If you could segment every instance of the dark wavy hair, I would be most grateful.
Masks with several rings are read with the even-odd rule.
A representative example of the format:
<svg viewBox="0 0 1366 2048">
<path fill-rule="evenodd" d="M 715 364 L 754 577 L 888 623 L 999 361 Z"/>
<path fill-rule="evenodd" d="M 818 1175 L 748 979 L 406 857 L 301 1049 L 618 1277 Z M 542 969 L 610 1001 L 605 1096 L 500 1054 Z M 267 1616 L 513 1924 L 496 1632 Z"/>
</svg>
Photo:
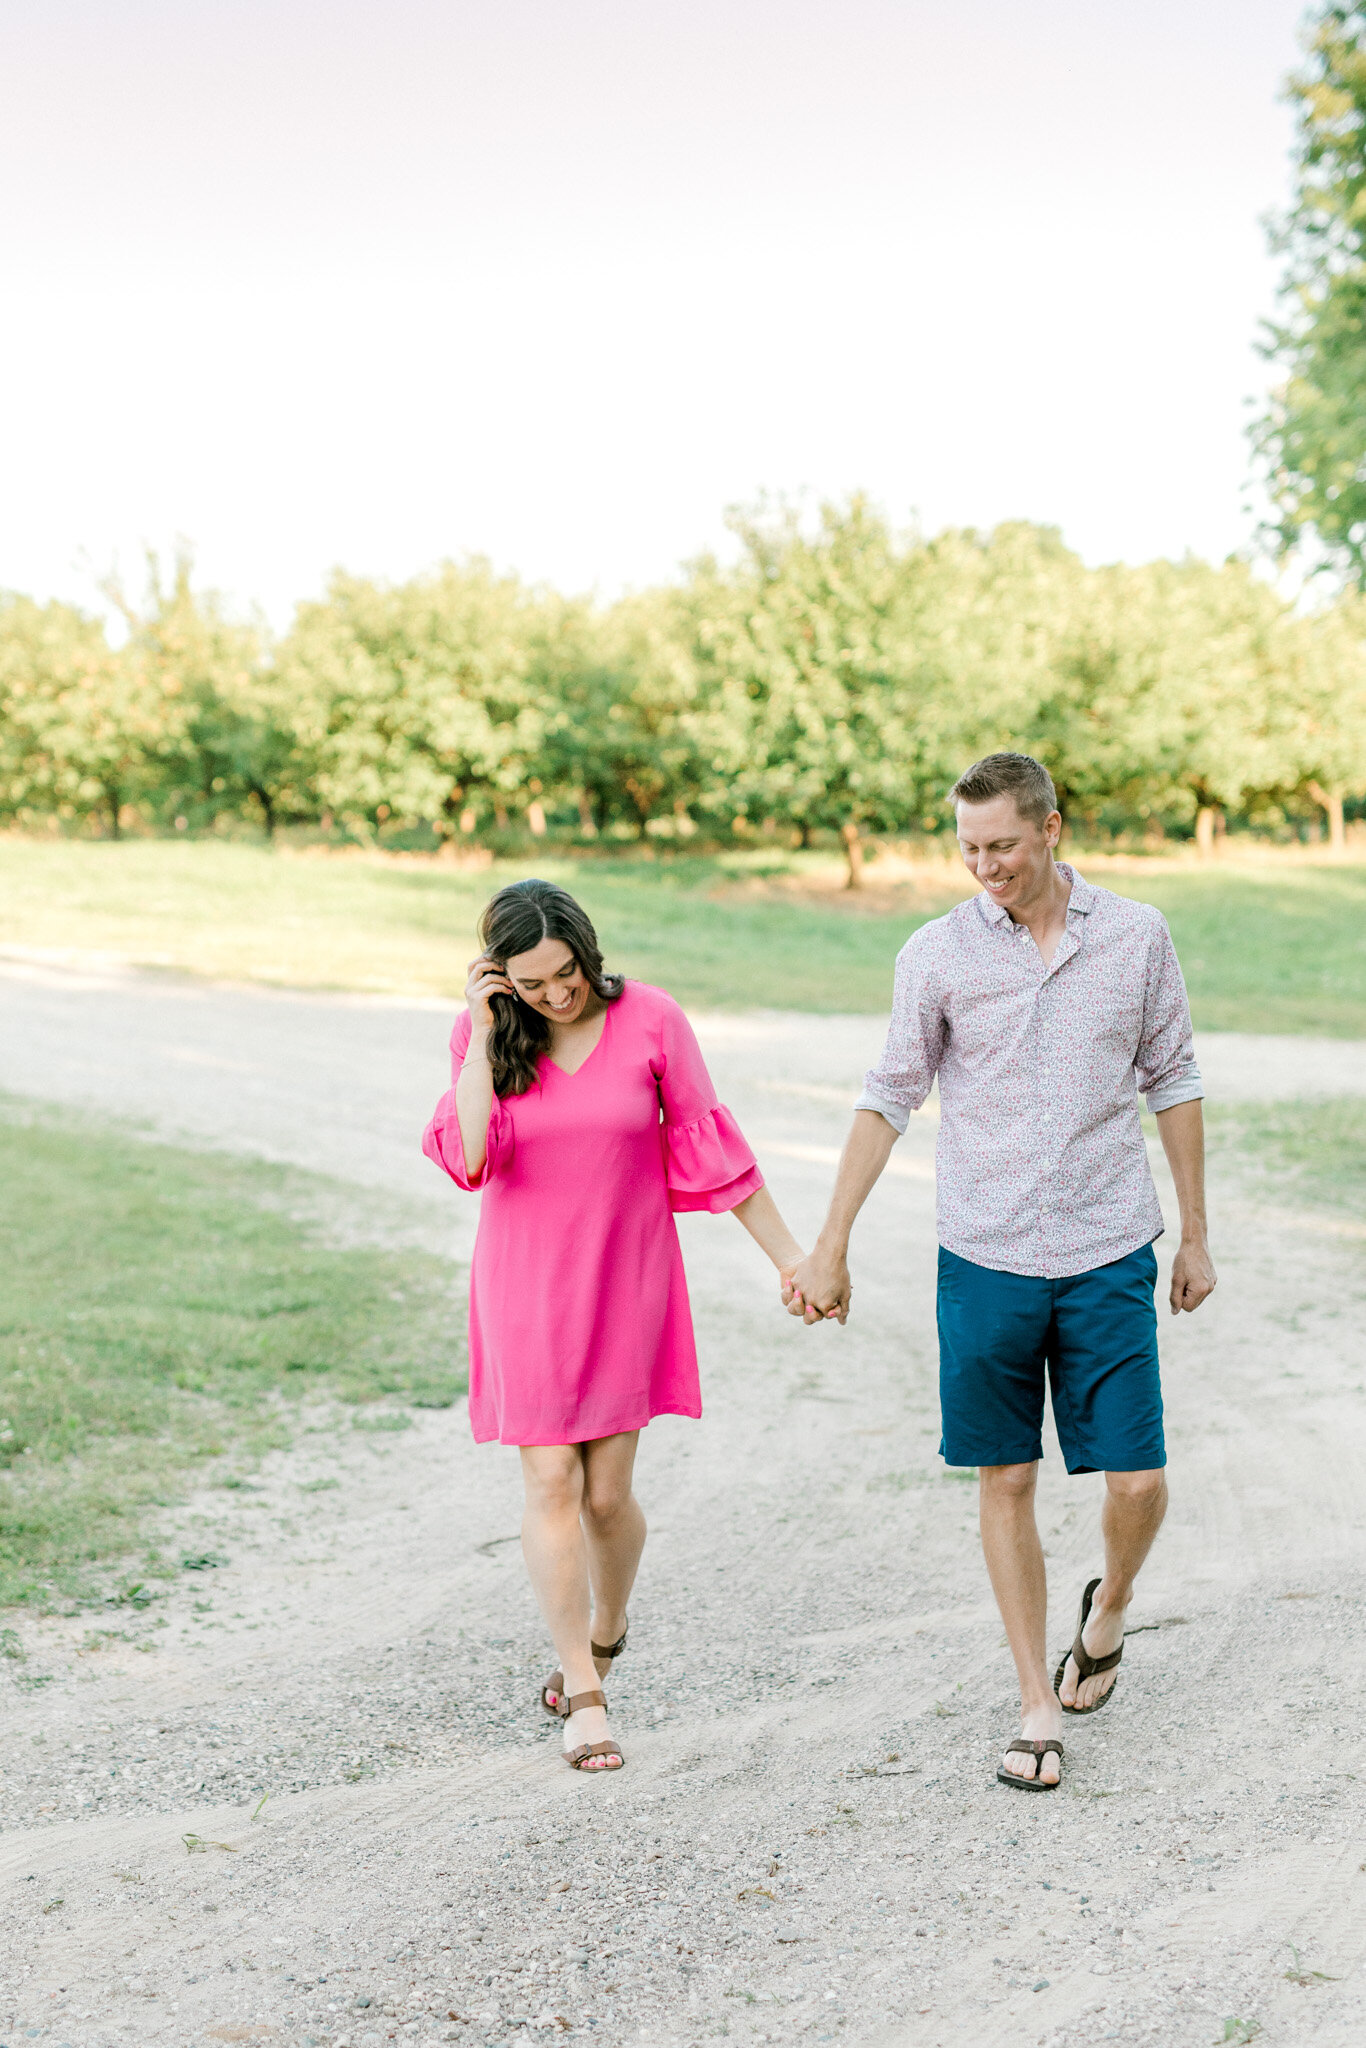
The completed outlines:
<svg viewBox="0 0 1366 2048">
<path fill-rule="evenodd" d="M 567 891 L 548 881 L 532 878 L 503 887 L 488 903 L 481 918 L 479 932 L 484 952 L 501 968 L 512 958 L 530 951 L 546 938 L 559 939 L 568 945 L 594 994 L 604 1005 L 616 1002 L 624 991 L 625 976 L 606 974 L 595 928 L 583 908 Z M 551 1023 L 517 996 L 498 996 L 490 1000 L 494 1020 L 487 1045 L 495 1090 L 500 1098 L 524 1093 L 536 1084 L 539 1059 L 550 1049 Z"/>
</svg>

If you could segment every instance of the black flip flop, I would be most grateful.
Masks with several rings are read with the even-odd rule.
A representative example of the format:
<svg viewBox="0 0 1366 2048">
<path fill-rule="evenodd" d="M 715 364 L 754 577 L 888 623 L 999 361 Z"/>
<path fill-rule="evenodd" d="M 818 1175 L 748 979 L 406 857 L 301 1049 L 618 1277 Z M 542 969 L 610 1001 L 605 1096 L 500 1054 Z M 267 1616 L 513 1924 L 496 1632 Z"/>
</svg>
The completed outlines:
<svg viewBox="0 0 1366 2048">
<path fill-rule="evenodd" d="M 1062 1742 L 1052 1738 L 1040 1741 L 1018 1738 L 1008 1745 L 1005 1755 L 1016 1753 L 1031 1755 L 1041 1760 L 1045 1754 L 1054 1753 L 1059 1757 L 1060 1773 L 1058 1781 L 1043 1781 L 1038 1775 L 1028 1778 L 999 1767 L 996 1775 L 1000 1782 L 1029 1792 L 1049 1792 L 1057 1790 L 1061 1782 L 1061 1767 L 1064 1751 Z"/>
<path fill-rule="evenodd" d="M 1094 1595 L 1102 1581 L 1099 1576 L 1088 1583 L 1083 1592 L 1074 1642 L 1068 1654 L 1076 1663 L 1080 1682 L 1115 1669 L 1119 1666 L 1123 1653 L 1123 1643 L 1114 1651 L 1103 1657 L 1093 1657 L 1083 1646 L 1083 1632 L 1091 1610 Z M 1099 1711 L 1113 1696 L 1117 1688 L 1117 1681 L 1091 1705 L 1086 1707 L 1070 1706 L 1060 1701 L 1063 1713 L 1078 1716 Z M 1060 1692 L 1068 1659 L 1066 1655 L 1057 1668 L 1054 1680 L 1054 1692 Z"/>
</svg>

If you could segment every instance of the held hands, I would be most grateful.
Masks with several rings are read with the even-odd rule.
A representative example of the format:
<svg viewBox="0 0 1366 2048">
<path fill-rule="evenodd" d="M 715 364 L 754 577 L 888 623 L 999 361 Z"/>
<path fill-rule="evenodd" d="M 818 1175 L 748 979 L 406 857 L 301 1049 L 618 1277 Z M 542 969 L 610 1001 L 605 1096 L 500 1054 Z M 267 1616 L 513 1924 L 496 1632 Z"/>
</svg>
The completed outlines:
<svg viewBox="0 0 1366 2048">
<path fill-rule="evenodd" d="M 1206 1242 L 1202 1240 L 1183 1240 L 1174 1258 L 1171 1277 L 1170 1300 L 1171 1313 L 1192 1312 L 1208 1297 L 1218 1282 Z"/>
<path fill-rule="evenodd" d="M 824 1252 L 819 1247 L 793 1268 L 781 1271 L 782 1299 L 789 1314 L 799 1317 L 809 1326 L 824 1320 L 834 1320 L 843 1325 L 849 1312 L 852 1287 L 846 1261 L 843 1256 Z"/>
<path fill-rule="evenodd" d="M 480 955 L 470 966 L 465 992 L 471 1016 L 472 1030 L 487 1033 L 495 1022 L 489 998 L 496 995 L 514 996 L 515 992 L 505 973 L 495 965 L 487 955 Z"/>
</svg>

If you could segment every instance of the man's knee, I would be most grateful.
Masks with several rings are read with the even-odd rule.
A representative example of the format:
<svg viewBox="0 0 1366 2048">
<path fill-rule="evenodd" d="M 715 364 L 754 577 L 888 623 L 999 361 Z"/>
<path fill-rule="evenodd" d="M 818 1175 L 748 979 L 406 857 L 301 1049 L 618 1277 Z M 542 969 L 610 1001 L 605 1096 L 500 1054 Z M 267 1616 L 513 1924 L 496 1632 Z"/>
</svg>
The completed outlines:
<svg viewBox="0 0 1366 2048">
<path fill-rule="evenodd" d="M 980 1492 L 984 1503 L 1017 1503 L 1031 1498 L 1035 1491 L 1037 1476 L 1037 1463 L 979 1467 Z"/>
<path fill-rule="evenodd" d="M 1160 1468 L 1151 1470 L 1106 1472 L 1106 1486 L 1111 1497 L 1129 1506 L 1152 1510 L 1165 1502 L 1167 1491 L 1165 1471 Z"/>
</svg>

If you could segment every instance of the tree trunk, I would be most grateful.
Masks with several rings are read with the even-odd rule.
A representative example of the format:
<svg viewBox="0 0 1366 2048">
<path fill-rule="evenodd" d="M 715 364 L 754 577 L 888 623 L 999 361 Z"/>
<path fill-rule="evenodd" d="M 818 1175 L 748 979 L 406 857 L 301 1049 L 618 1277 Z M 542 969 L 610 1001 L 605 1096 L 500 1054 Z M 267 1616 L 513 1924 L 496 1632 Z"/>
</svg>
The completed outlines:
<svg viewBox="0 0 1366 2048">
<path fill-rule="evenodd" d="M 260 785 L 254 783 L 249 786 L 262 808 L 264 824 L 269 842 L 274 843 L 277 826 L 277 820 L 273 802 L 270 796 Z"/>
<path fill-rule="evenodd" d="M 1337 854 L 1346 853 L 1346 844 L 1343 793 L 1341 789 L 1325 790 L 1317 781 L 1311 780 L 1306 785 L 1308 793 L 1327 813 L 1330 849 Z"/>
<path fill-rule="evenodd" d="M 527 807 L 526 815 L 529 828 L 533 836 L 540 838 L 545 836 L 547 829 L 547 822 L 544 809 L 539 799 L 534 799 Z"/>
<path fill-rule="evenodd" d="M 590 795 L 586 789 L 581 788 L 578 792 L 577 801 L 581 832 L 587 837 L 597 837 L 598 825 Z"/>
<path fill-rule="evenodd" d="M 861 887 L 864 862 L 862 839 L 858 825 L 850 820 L 841 827 L 841 835 L 844 845 L 848 869 L 846 883 L 847 888 L 853 890 Z"/>
<path fill-rule="evenodd" d="M 1197 811 L 1196 822 L 1196 845 L 1200 858 L 1205 859 L 1213 857 L 1217 814 L 1214 806 L 1201 805 Z"/>
<path fill-rule="evenodd" d="M 122 806 L 121 793 L 116 787 L 105 785 L 105 794 L 110 820 L 110 837 L 116 841 L 121 840 L 122 832 L 120 816 Z"/>
</svg>

